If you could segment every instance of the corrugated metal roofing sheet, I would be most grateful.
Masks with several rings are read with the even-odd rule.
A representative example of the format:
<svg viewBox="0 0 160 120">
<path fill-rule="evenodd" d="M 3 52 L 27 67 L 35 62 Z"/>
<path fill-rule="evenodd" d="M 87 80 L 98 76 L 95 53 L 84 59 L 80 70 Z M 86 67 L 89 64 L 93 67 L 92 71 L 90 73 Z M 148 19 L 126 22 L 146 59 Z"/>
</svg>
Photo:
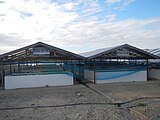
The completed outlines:
<svg viewBox="0 0 160 120">
<path fill-rule="evenodd" d="M 99 49 L 96 50 L 83 53 L 80 53 L 81 56 L 88 57 L 101 53 L 112 49 L 117 47 L 119 46 L 114 46 L 116 47 L 111 47 Z"/>
<path fill-rule="evenodd" d="M 155 48 L 157 49 L 143 49 L 146 51 L 151 53 L 160 57 L 160 48 Z"/>
</svg>

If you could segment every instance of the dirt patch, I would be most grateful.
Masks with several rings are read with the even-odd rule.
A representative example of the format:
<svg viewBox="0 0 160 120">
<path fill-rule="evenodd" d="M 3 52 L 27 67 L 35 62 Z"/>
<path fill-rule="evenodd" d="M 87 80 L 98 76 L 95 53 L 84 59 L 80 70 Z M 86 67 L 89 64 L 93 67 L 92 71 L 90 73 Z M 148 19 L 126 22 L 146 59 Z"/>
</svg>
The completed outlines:
<svg viewBox="0 0 160 120">
<path fill-rule="evenodd" d="M 0 109 L 4 110 L 0 110 L 0 119 L 7 120 L 13 119 L 26 120 L 30 119 L 33 120 L 48 120 L 52 119 L 55 120 L 59 119 L 64 120 L 105 120 L 133 120 L 139 118 L 134 115 L 130 111 L 127 107 L 133 108 L 144 115 L 148 118 L 152 119 L 158 119 L 159 117 L 160 110 L 158 106 L 160 105 L 158 101 L 159 99 L 140 100 L 125 104 L 119 108 L 118 106 L 110 104 L 79 104 L 80 103 L 108 103 L 111 101 L 99 93 L 98 94 L 92 90 L 82 85 L 73 85 L 75 86 L 57 87 L 35 88 L 26 89 L 4 90 L 0 90 Z M 89 84 L 89 86 L 99 90 L 108 96 L 115 100 L 124 101 L 136 98 L 140 96 L 156 96 L 160 95 L 160 82 L 139 82 L 135 83 L 127 83 L 105 84 Z M 63 105 L 67 105 L 70 104 L 78 104 L 78 105 L 63 106 L 57 107 L 49 107 L 50 106 Z M 2 108 L 21 108 L 23 107 L 30 107 L 23 109 L 15 109 L 7 110 Z M 48 106 L 48 107 L 37 107 L 39 106 Z M 136 105 L 136 107 L 132 107 Z M 151 102 L 156 101 L 158 102 Z"/>
</svg>

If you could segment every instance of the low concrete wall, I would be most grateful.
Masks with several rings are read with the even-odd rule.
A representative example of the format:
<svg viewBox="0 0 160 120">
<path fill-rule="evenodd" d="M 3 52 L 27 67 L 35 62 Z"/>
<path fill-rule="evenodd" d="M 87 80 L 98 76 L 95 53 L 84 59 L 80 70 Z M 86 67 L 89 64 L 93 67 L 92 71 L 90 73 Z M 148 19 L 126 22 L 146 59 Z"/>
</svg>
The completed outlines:
<svg viewBox="0 0 160 120">
<path fill-rule="evenodd" d="M 154 79 L 160 80 L 160 69 L 149 69 L 148 73 L 149 71 L 149 78 Z"/>
<path fill-rule="evenodd" d="M 39 87 L 42 87 L 47 85 L 50 86 L 60 86 L 69 85 L 73 85 L 73 75 L 67 74 L 47 74 L 43 75 L 32 75 L 16 76 L 5 76 L 5 89 L 9 89 L 22 88 Z"/>
<path fill-rule="evenodd" d="M 147 71 L 140 71 L 136 72 L 132 71 L 121 71 L 117 72 L 96 72 L 96 83 L 106 83 L 121 82 L 126 82 L 141 81 L 147 81 Z"/>
<path fill-rule="evenodd" d="M 126 82 L 141 81 L 147 81 L 147 72 L 146 70 L 142 70 L 140 71 L 96 71 L 96 76 L 95 74 L 96 79 L 96 83 L 106 83 L 121 82 Z M 84 70 L 84 78 L 91 81 L 94 81 L 94 71 L 92 70 Z"/>
<path fill-rule="evenodd" d="M 90 70 L 84 70 L 84 78 L 87 80 L 94 81 L 94 71 Z"/>
</svg>

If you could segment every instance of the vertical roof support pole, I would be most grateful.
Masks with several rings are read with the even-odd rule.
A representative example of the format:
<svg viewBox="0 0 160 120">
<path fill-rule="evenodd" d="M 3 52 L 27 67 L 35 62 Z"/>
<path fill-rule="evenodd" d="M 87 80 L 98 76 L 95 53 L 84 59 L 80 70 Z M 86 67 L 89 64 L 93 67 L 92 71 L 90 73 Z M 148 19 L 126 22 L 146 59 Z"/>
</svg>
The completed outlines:
<svg viewBox="0 0 160 120">
<path fill-rule="evenodd" d="M 79 59 L 78 61 L 78 74 L 80 77 L 80 63 L 81 63 Z"/>
<path fill-rule="evenodd" d="M 10 60 L 10 76 L 12 73 L 12 65 Z"/>
<path fill-rule="evenodd" d="M 4 69 L 3 64 L 3 60 L 1 60 L 1 77 L 2 83 L 1 81 L 2 87 L 3 90 L 4 88 L 4 84 L 5 86 L 4 79 Z"/>
<path fill-rule="evenodd" d="M 147 82 L 149 79 L 149 60 L 147 58 Z"/>
<path fill-rule="evenodd" d="M 18 60 L 18 72 L 20 72 L 20 64 Z"/>
<path fill-rule="evenodd" d="M 96 83 L 96 70 L 95 59 L 94 60 L 94 83 Z"/>
<path fill-rule="evenodd" d="M 74 79 L 74 85 L 76 82 L 76 62 L 75 64 L 76 60 L 74 58 L 74 65 L 73 69 Z"/>
</svg>

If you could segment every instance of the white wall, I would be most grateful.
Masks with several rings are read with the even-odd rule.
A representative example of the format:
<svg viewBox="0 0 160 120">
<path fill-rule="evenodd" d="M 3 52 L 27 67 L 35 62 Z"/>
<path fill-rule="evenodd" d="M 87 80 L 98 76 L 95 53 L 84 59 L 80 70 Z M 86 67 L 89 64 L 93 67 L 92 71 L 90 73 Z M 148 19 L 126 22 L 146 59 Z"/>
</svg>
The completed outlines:
<svg viewBox="0 0 160 120">
<path fill-rule="evenodd" d="M 160 80 L 160 69 L 149 69 L 149 78 L 158 79 Z"/>
<path fill-rule="evenodd" d="M 94 81 L 94 71 L 88 70 L 84 70 L 84 78 L 91 81 Z"/>
<path fill-rule="evenodd" d="M 50 86 L 58 86 L 69 85 L 73 85 L 73 75 L 65 74 L 48 74 L 44 75 L 33 75 L 17 76 L 5 76 L 5 89 L 10 89 L 21 88 L 38 87 L 42 87 L 47 85 Z"/>
<path fill-rule="evenodd" d="M 140 72 L 136 72 L 132 74 L 130 74 L 126 76 L 115 78 L 111 79 L 101 80 L 96 79 L 96 83 L 105 83 L 120 82 L 125 82 L 140 81 L 147 81 L 147 71 L 138 71 Z M 106 77 L 107 76 L 112 73 L 113 74 L 112 72 L 105 72 Z M 100 72 L 96 72 L 96 76 L 97 76 L 102 73 Z M 117 74 L 116 71 L 115 74 Z M 124 72 L 126 71 L 121 71 Z"/>
</svg>

